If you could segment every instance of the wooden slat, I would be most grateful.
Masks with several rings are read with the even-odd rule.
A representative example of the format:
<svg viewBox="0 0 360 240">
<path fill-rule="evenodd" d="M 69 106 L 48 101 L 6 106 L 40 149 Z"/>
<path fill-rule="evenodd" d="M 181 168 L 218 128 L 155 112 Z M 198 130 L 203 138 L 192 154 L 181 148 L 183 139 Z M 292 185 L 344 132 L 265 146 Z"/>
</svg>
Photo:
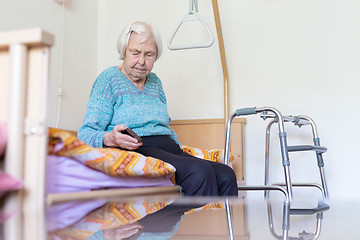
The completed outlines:
<svg viewBox="0 0 360 240">
<path fill-rule="evenodd" d="M 217 119 L 195 119 L 177 120 L 172 120 L 170 125 L 172 126 L 177 125 L 187 125 L 206 124 L 222 124 L 224 123 L 224 119 L 223 118 L 219 118 Z M 246 119 L 244 118 L 237 118 L 232 122 L 237 123 L 246 123 Z"/>
<path fill-rule="evenodd" d="M 0 49 L 8 49 L 10 45 L 16 44 L 20 44 L 25 45 L 29 47 L 40 46 L 52 46 L 54 42 L 54 36 L 51 34 L 39 28 L 34 28 L 30 29 L 20 30 L 15 30 L 3 32 L 0 32 Z"/>
<path fill-rule="evenodd" d="M 10 79 L 10 62 L 9 51 L 7 50 L 2 50 L 0 49 L 0 100 L 0 121 L 3 121 L 8 122 L 9 120 L 9 106 L 11 86 L 11 81 L 7 81 L 7 79 Z"/>
<path fill-rule="evenodd" d="M 50 205 L 57 203 L 66 201 L 91 199 L 102 198 L 121 197 L 122 199 L 126 197 L 130 197 L 143 196 L 141 197 L 152 195 L 161 195 L 180 194 L 180 186 L 170 186 L 168 187 L 151 187 L 137 188 L 115 189 L 97 190 L 85 192 L 61 193 L 53 193 L 47 195 L 47 204 Z"/>
</svg>

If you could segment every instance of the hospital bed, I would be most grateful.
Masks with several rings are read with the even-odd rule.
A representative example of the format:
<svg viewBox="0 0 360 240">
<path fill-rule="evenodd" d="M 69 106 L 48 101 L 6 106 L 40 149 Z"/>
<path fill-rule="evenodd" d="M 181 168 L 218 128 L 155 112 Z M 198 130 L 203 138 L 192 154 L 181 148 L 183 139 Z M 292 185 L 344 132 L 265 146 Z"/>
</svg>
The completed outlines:
<svg viewBox="0 0 360 240">
<path fill-rule="evenodd" d="M 167 164 L 159 160 L 153 159 L 159 163 L 153 163 L 146 168 L 151 170 L 143 171 L 144 167 L 144 156 L 134 152 L 108 148 L 103 149 L 95 148 L 86 145 L 76 138 L 76 131 L 71 131 L 60 129 L 51 129 L 49 132 L 49 142 L 62 136 L 62 142 L 66 142 L 65 150 L 61 150 L 57 152 L 49 151 L 47 166 L 47 200 L 49 204 L 61 201 L 83 198 L 91 198 L 99 196 L 119 194 L 126 195 L 136 195 L 174 193 L 181 191 L 181 189 L 173 184 L 173 173 Z M 182 144 L 184 151 L 195 156 L 209 160 L 223 162 L 224 156 L 223 151 L 224 147 L 225 131 L 223 119 L 203 119 L 199 120 L 175 120 L 171 123 L 171 127 L 178 133 L 178 139 Z M 240 182 L 243 180 L 242 153 L 242 136 L 244 121 L 243 119 L 238 119 L 235 124 L 234 135 L 236 136 L 233 141 L 234 149 L 231 164 L 235 171 Z M 100 155 L 100 157 L 94 156 L 94 151 L 115 156 L 114 158 L 107 160 Z M 117 190 L 109 190 L 103 191 L 103 187 L 110 188 L 117 188 Z M 117 169 L 125 169 L 117 173 Z M 158 170 L 158 166 L 165 167 Z M 49 148 L 55 148 L 49 144 Z M 79 162 L 73 159 L 81 159 Z M 126 188 L 119 191 L 118 188 Z M 89 191 L 94 189 L 101 191 Z M 94 183 L 93 179 L 99 180 Z M 138 159 L 133 162 L 132 159 Z M 135 155 L 138 157 L 131 157 Z"/>
</svg>

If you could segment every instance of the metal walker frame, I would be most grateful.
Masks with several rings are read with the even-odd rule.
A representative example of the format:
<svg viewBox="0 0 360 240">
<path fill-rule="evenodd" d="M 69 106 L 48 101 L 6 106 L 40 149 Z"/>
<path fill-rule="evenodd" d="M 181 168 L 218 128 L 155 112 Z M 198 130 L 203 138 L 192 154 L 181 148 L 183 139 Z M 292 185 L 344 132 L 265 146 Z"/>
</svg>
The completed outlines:
<svg viewBox="0 0 360 240">
<path fill-rule="evenodd" d="M 237 117 L 249 115 L 255 115 L 261 112 L 261 117 L 265 120 L 269 118 L 273 120 L 268 125 L 266 131 L 265 169 L 265 185 L 255 186 L 238 186 L 238 190 L 265 190 L 265 196 L 267 196 L 269 190 L 274 190 L 281 191 L 285 196 L 287 202 L 291 203 L 293 198 L 293 187 L 297 186 L 306 187 L 315 187 L 321 190 L 324 200 L 329 198 L 327 186 L 324 169 L 324 163 L 322 154 L 327 151 L 327 148 L 320 145 L 320 141 L 315 123 L 312 119 L 306 116 L 298 115 L 300 116 L 283 116 L 277 109 L 270 107 L 262 107 L 260 108 L 254 107 L 252 108 L 247 108 L 237 109 L 230 117 L 227 123 L 225 144 L 224 163 L 229 165 L 231 131 L 231 125 L 233 120 Z M 314 183 L 292 184 L 290 174 L 290 163 L 289 152 L 297 152 L 299 151 L 315 151 L 321 178 L 321 185 Z M 280 144 L 282 159 L 282 165 L 284 169 L 285 180 L 285 184 L 269 184 L 269 157 L 270 135 L 270 131 L 271 127 L 274 123 L 278 123 Z M 287 141 L 287 137 L 284 125 L 285 122 L 290 122 L 300 127 L 304 125 L 311 125 L 312 129 L 314 145 L 306 145 L 288 146 Z"/>
<path fill-rule="evenodd" d="M 314 187 L 319 189 L 325 201 L 329 198 L 328 190 L 325 176 L 323 159 L 322 154 L 326 152 L 327 148 L 320 145 L 320 141 L 315 123 L 312 119 L 306 116 L 283 116 L 277 109 L 270 107 L 264 107 L 258 108 L 247 108 L 237 109 L 230 117 L 227 123 L 225 145 L 224 162 L 227 166 L 229 163 L 230 150 L 231 130 L 232 121 L 237 117 L 249 115 L 255 115 L 261 112 L 261 117 L 265 120 L 272 119 L 266 129 L 265 169 L 265 185 L 251 186 L 243 185 L 238 186 L 238 190 L 265 190 L 265 197 L 268 201 L 269 226 L 272 233 L 276 238 L 285 240 L 289 239 L 288 231 L 290 227 L 290 215 L 304 215 L 317 214 L 317 226 L 316 231 L 311 239 L 317 239 L 320 231 L 320 224 L 322 217 L 322 212 L 327 210 L 331 207 L 325 203 L 320 203 L 318 207 L 307 209 L 290 209 L 293 198 L 293 187 Z M 292 184 L 290 174 L 290 163 L 289 152 L 298 152 L 300 151 L 315 151 L 317 160 L 317 164 L 320 172 L 321 184 L 312 183 Z M 281 150 L 282 162 L 285 178 L 285 184 L 269 184 L 269 166 L 270 132 L 271 128 L 274 123 L 278 124 L 280 145 Z M 288 146 L 287 141 L 287 137 L 284 126 L 285 122 L 289 122 L 300 127 L 307 125 L 311 125 L 314 145 L 306 145 Z M 275 233 L 273 226 L 271 206 L 269 203 L 269 190 L 281 191 L 285 196 L 283 211 L 283 235 L 280 236 Z M 232 221 L 232 217 L 229 202 L 226 202 L 226 209 L 230 240 L 234 240 Z"/>
</svg>

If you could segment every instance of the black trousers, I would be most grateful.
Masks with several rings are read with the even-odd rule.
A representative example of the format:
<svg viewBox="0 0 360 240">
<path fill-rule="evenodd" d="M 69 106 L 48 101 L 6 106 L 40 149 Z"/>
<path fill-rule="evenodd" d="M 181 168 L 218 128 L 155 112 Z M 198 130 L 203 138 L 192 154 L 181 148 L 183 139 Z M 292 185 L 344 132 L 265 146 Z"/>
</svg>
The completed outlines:
<svg viewBox="0 0 360 240">
<path fill-rule="evenodd" d="M 169 136 L 148 136 L 146 137 L 142 137 L 143 145 L 137 149 L 135 151 L 144 155 L 154 157 L 171 164 L 176 168 L 175 178 L 176 184 L 181 186 L 185 195 L 194 196 L 238 196 L 236 175 L 232 168 L 224 164 L 205 160 L 190 155 L 184 152 L 174 140 Z"/>
</svg>

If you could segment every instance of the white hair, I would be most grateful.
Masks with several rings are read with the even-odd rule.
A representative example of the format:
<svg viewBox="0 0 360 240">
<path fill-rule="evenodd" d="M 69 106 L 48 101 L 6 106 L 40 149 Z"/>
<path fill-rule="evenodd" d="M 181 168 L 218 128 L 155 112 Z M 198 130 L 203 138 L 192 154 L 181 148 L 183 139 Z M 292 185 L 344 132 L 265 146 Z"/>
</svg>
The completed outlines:
<svg viewBox="0 0 360 240">
<path fill-rule="evenodd" d="M 162 43 L 159 31 L 158 30 L 155 26 L 149 23 L 139 21 L 133 23 L 126 26 L 123 30 L 118 39 L 117 44 L 117 49 L 120 55 L 120 59 L 124 59 L 125 57 L 126 49 L 128 46 L 130 36 L 132 32 L 134 32 L 142 36 L 143 36 L 142 42 L 144 42 L 150 38 L 148 37 L 152 37 L 154 39 L 157 49 L 156 60 L 161 56 L 162 52 Z"/>
</svg>

